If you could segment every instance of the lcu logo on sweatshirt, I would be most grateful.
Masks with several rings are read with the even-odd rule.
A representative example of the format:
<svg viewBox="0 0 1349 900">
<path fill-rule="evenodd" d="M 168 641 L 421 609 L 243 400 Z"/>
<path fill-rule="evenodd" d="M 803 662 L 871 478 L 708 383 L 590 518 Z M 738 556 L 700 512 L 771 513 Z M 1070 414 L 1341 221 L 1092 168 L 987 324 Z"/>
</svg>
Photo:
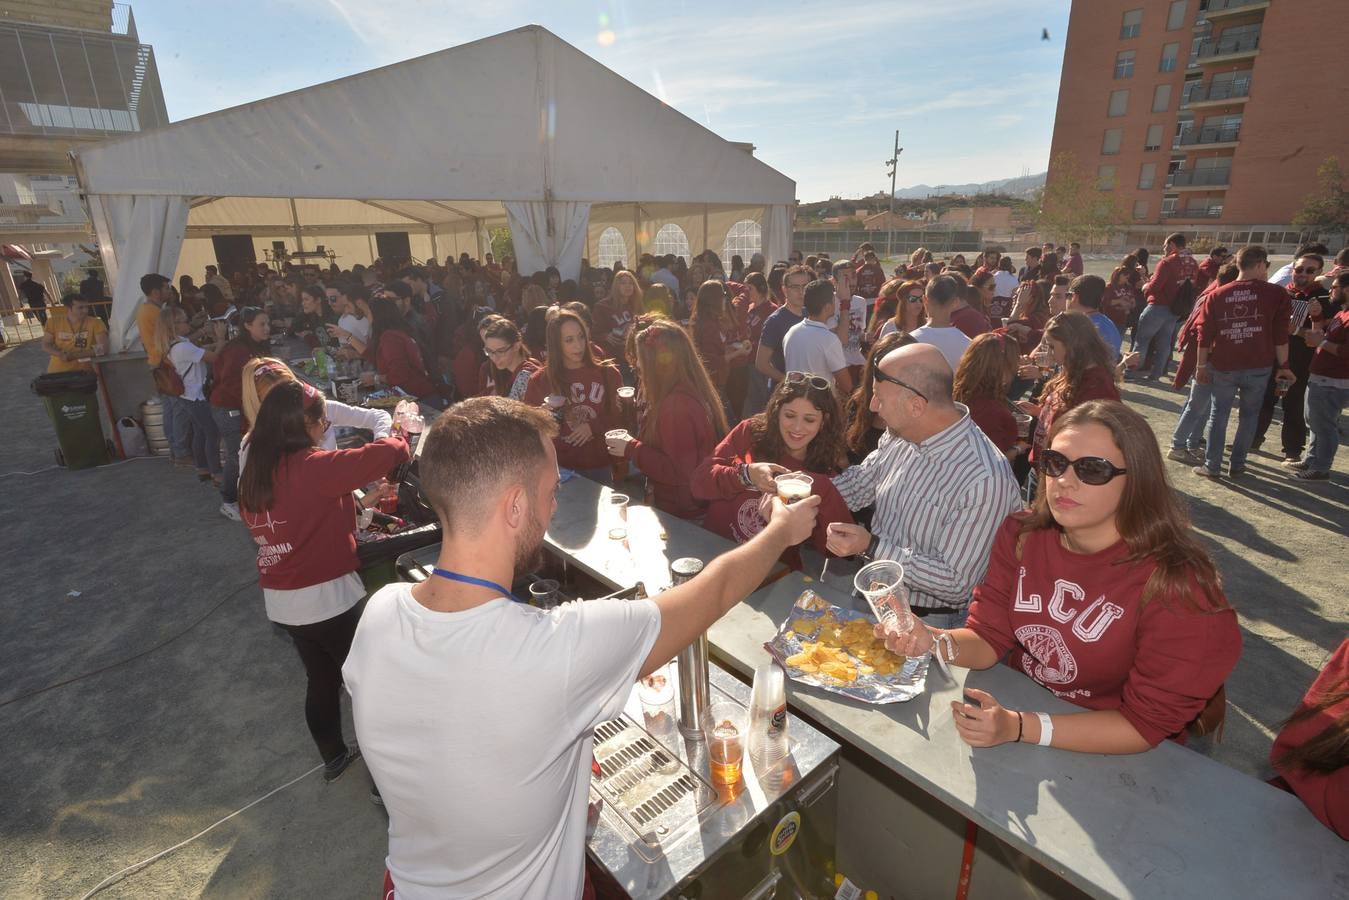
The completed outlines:
<svg viewBox="0 0 1349 900">
<path fill-rule="evenodd" d="M 1066 685 L 1076 681 L 1078 665 L 1059 625 L 1070 626 L 1070 632 L 1075 639 L 1088 644 L 1098 642 L 1114 623 L 1124 616 L 1123 608 L 1107 601 L 1102 594 L 1083 609 L 1081 605 L 1087 594 L 1078 584 L 1057 578 L 1047 609 L 1040 594 L 1025 594 L 1022 588 L 1026 571 L 1022 566 L 1019 571 L 1017 591 L 1012 612 L 1033 615 L 1048 614 L 1055 624 L 1044 622 L 1023 625 L 1015 629 L 1014 634 L 1026 651 L 1022 659 L 1022 669 L 1031 677 L 1061 697 L 1090 696 L 1091 692 L 1085 689 L 1063 691 L 1055 690 L 1054 685 Z"/>
</svg>

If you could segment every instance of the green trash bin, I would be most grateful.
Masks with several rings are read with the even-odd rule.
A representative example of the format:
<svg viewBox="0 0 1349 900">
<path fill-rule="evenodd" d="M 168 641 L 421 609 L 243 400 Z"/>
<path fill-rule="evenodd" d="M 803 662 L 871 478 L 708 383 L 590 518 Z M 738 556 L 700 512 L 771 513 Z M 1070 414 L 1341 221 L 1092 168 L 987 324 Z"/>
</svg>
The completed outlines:
<svg viewBox="0 0 1349 900">
<path fill-rule="evenodd" d="M 56 462 L 72 470 L 106 464 L 109 460 L 107 446 L 103 435 L 97 403 L 97 380 L 93 372 L 83 371 L 40 374 L 31 384 L 32 391 L 42 398 L 56 431 L 59 448 L 56 453 Z"/>
</svg>

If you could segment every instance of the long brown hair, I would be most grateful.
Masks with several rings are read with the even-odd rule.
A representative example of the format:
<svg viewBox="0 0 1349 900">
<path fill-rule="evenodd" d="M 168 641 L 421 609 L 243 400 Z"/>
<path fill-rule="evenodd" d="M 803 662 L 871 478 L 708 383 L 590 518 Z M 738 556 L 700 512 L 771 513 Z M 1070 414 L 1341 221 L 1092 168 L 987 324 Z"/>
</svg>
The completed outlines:
<svg viewBox="0 0 1349 900">
<path fill-rule="evenodd" d="M 1169 481 L 1154 432 L 1142 416 L 1119 401 L 1094 400 L 1076 406 L 1055 419 L 1046 444 L 1065 429 L 1093 424 L 1106 426 L 1123 455 L 1126 481 L 1115 516 L 1115 525 L 1130 554 L 1120 564 L 1152 563 L 1156 566 L 1144 586 L 1140 602 L 1143 606 L 1155 599 L 1181 604 L 1202 612 L 1212 612 L 1229 608 L 1218 572 L 1207 550 L 1196 538 L 1188 516 Z M 1021 524 L 1017 555 L 1029 531 L 1048 529 L 1062 530 L 1050 511 L 1043 477 L 1030 510 Z"/>
<path fill-rule="evenodd" d="M 249 455 L 239 482 L 238 501 L 241 508 L 256 513 L 268 510 L 273 504 L 277 470 L 292 453 L 313 447 L 314 443 L 307 430 L 309 425 L 324 418 L 324 402 L 322 396 L 312 389 L 306 391 L 303 383 L 291 380 L 275 385 L 263 400 L 250 433 Z"/>
<path fill-rule="evenodd" d="M 517 364 L 508 369 L 500 369 L 492 358 L 488 360 L 489 375 L 493 388 L 493 393 L 499 396 L 506 396 L 509 392 L 513 382 L 517 375 L 519 368 L 529 363 L 530 357 L 528 348 L 524 346 L 522 336 L 517 326 L 509 320 L 502 317 L 496 317 L 493 321 L 487 322 L 483 332 L 484 339 L 491 338 L 507 342 L 512 350 L 519 346 L 520 359 Z"/>
<path fill-rule="evenodd" d="M 921 296 L 924 290 L 922 282 L 917 280 L 908 280 L 901 283 L 896 290 L 897 304 L 893 319 L 896 329 L 906 332 L 913 330 L 907 326 L 904 320 L 905 310 L 909 306 L 906 297 L 910 291 L 917 290 Z M 922 325 L 925 320 L 925 312 L 921 302 L 917 305 L 917 321 L 914 328 Z"/>
<path fill-rule="evenodd" d="M 1026 279 L 1020 283 L 1014 292 L 1014 299 L 1009 318 L 1015 321 L 1028 321 L 1037 313 L 1041 313 L 1047 316 L 1049 312 L 1048 290 L 1039 279 Z M 1052 286 L 1052 279 L 1046 283 Z"/>
<path fill-rule="evenodd" d="M 695 303 L 691 312 L 689 327 L 696 330 L 700 321 L 712 318 L 721 329 L 728 329 L 731 324 L 726 307 L 726 291 L 721 282 L 714 279 L 710 279 L 701 283 L 697 290 Z"/>
<path fill-rule="evenodd" d="M 1057 340 L 1065 346 L 1066 354 L 1057 373 L 1046 383 L 1041 396 L 1057 395 L 1064 409 L 1074 406 L 1075 393 L 1082 383 L 1086 370 L 1098 365 L 1107 373 L 1113 373 L 1114 361 L 1111 353 L 1093 322 L 1085 315 L 1065 312 L 1057 315 L 1049 321 L 1044 332 L 1044 338 Z"/>
<path fill-rule="evenodd" d="M 968 406 L 971 402 L 985 398 L 1005 398 L 1018 369 L 1020 358 L 1020 347 L 1016 340 L 1005 334 L 994 332 L 989 332 L 980 335 L 974 339 L 964 353 L 954 374 L 953 399 Z"/>
<path fill-rule="evenodd" d="M 859 385 L 852 393 L 846 402 L 846 416 L 848 425 L 844 440 L 846 448 L 860 455 L 868 446 L 867 438 L 875 423 L 876 414 L 870 408 L 874 387 L 874 374 L 876 368 L 887 353 L 900 347 L 916 343 L 915 339 L 905 331 L 901 330 L 886 335 L 875 342 L 869 351 L 861 376 Z"/>
<path fill-rule="evenodd" d="M 716 389 L 687 332 L 675 322 L 661 317 L 648 322 L 634 337 L 635 352 L 646 405 L 646 413 L 639 436 L 645 441 L 659 441 L 658 431 L 661 405 L 681 385 L 697 397 L 713 427 L 717 440 L 725 436 L 728 428 L 725 412 Z"/>
<path fill-rule="evenodd" d="M 1349 716 L 1341 715 L 1315 736 L 1298 746 L 1291 749 L 1273 762 L 1276 768 L 1287 769 L 1296 768 L 1311 772 L 1330 773 L 1349 765 Z M 1332 708 L 1349 700 L 1349 675 L 1330 685 L 1320 697 L 1308 703 L 1307 707 L 1294 713 L 1284 725 L 1289 725 L 1322 715 Z"/>
<path fill-rule="evenodd" d="M 635 315 L 641 314 L 643 303 L 643 293 L 639 282 L 632 272 L 621 270 L 614 275 L 607 297 L 607 302 L 614 310 L 621 310 L 625 309 Z M 632 289 L 631 299 L 625 304 L 619 292 L 618 285 L 620 281 L 631 281 Z"/>
<path fill-rule="evenodd" d="M 831 388 L 821 389 L 812 387 L 808 379 L 798 383 L 779 382 L 768 400 L 765 411 L 749 419 L 753 453 L 757 461 L 774 462 L 786 455 L 786 445 L 780 428 L 780 414 L 784 405 L 798 398 L 805 398 L 821 412 L 822 418 L 819 431 L 807 448 L 804 466 L 807 470 L 830 475 L 837 471 L 844 454 L 844 428 L 843 415 L 836 392 Z"/>
<path fill-rule="evenodd" d="M 584 349 L 582 367 L 598 365 L 591 348 L 589 331 L 584 320 L 574 312 L 566 309 L 555 309 L 550 315 L 547 326 L 546 335 L 547 358 L 546 363 L 552 393 L 559 394 L 564 392 L 564 386 L 569 383 L 562 354 L 562 327 L 568 323 L 575 323 L 581 330 Z"/>
</svg>

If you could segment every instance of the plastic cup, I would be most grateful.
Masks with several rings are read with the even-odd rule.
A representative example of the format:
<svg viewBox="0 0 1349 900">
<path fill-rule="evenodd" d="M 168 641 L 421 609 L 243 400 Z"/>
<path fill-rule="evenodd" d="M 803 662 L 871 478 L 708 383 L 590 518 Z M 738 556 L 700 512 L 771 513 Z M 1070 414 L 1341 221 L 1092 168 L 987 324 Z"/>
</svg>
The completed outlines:
<svg viewBox="0 0 1349 900">
<path fill-rule="evenodd" d="M 547 610 L 556 607 L 559 602 L 559 582 L 552 579 L 541 579 L 530 585 L 529 590 L 531 604 L 541 609 Z"/>
<path fill-rule="evenodd" d="M 709 758 L 709 772 L 712 782 L 717 785 L 733 785 L 741 780 L 746 730 L 746 710 L 737 703 L 722 701 L 713 704 L 709 707 L 703 727 Z"/>
<path fill-rule="evenodd" d="M 617 493 L 609 494 L 607 502 L 609 512 L 608 519 L 608 532 L 611 539 L 617 542 L 627 541 L 627 512 L 630 499 L 628 495 Z"/>
<path fill-rule="evenodd" d="M 629 473 L 629 466 L 626 458 L 610 453 L 611 472 L 614 482 L 625 481 Z M 628 438 L 630 434 L 627 429 L 613 429 L 605 433 L 606 440 Z"/>
<path fill-rule="evenodd" d="M 811 495 L 813 484 L 813 478 L 806 474 L 798 472 L 779 474 L 774 478 L 778 496 L 785 504 L 790 505 Z"/>
<path fill-rule="evenodd" d="M 854 585 L 867 601 L 878 621 L 895 633 L 906 633 L 913 628 L 915 619 L 908 602 L 908 592 L 903 583 L 904 569 L 902 564 L 892 561 L 882 560 L 868 564 L 858 571 L 854 579 Z"/>
<path fill-rule="evenodd" d="M 636 388 L 629 386 L 624 386 L 617 389 L 616 393 L 619 400 L 625 402 L 631 402 L 635 400 L 635 396 Z"/>
<path fill-rule="evenodd" d="M 1027 413 L 1017 412 L 1013 414 L 1016 421 L 1019 439 L 1028 440 L 1030 435 L 1030 429 L 1033 417 Z"/>
</svg>

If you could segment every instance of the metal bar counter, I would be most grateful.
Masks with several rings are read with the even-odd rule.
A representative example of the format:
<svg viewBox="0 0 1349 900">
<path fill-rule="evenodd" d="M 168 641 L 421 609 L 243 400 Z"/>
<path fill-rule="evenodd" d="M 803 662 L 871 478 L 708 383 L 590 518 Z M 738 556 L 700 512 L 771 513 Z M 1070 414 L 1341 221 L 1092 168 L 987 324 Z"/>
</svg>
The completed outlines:
<svg viewBox="0 0 1349 900">
<path fill-rule="evenodd" d="M 963 743 L 954 728 L 949 702 L 960 698 L 965 684 L 990 692 L 1004 707 L 1054 713 L 1077 709 L 1001 663 L 985 672 L 952 667 L 957 684 L 947 682 L 936 666 L 929 667 L 926 692 L 905 703 L 871 706 L 789 681 L 789 708 L 1092 896 L 1170 898 L 1220 897 L 1349 898 L 1349 853 L 1344 842 L 1313 818 L 1297 798 L 1168 741 L 1148 752 L 1126 756 L 1101 756 L 1016 744 L 976 750 Z M 866 610 L 864 601 L 793 572 L 756 592 L 713 626 L 708 634 L 714 658 L 745 676 L 765 658 L 764 642 L 770 640 L 802 591 L 810 588 L 839 607 Z M 866 810 L 844 810 L 841 814 L 866 816 Z M 925 895 L 914 883 L 912 897 Z"/>
</svg>

